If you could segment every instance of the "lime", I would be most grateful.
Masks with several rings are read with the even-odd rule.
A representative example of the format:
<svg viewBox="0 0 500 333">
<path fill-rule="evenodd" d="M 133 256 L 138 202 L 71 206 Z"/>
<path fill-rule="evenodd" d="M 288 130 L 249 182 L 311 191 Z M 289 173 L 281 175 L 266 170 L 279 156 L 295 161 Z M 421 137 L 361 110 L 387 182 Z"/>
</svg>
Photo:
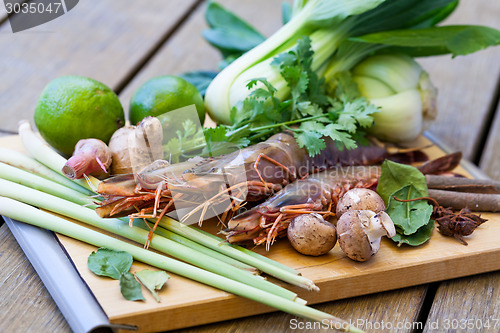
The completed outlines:
<svg viewBox="0 0 500 333">
<path fill-rule="evenodd" d="M 108 143 L 113 133 L 125 123 L 124 111 L 116 94 L 107 86 L 95 80 L 80 76 L 64 76 L 55 79 L 46 86 L 39 99 L 35 110 L 34 121 L 42 137 L 55 149 L 65 156 L 71 155 L 77 142 L 82 139 L 91 138 L 96 138 Z"/>
<path fill-rule="evenodd" d="M 130 111 L 129 118 L 131 123 L 136 124 L 147 116 L 157 116 L 176 109 L 195 104 L 201 124 L 204 124 L 205 114 L 203 99 L 200 93 L 194 85 L 181 78 L 176 76 L 167 75 L 154 78 L 147 81 L 141 86 L 137 90 L 132 97 L 130 103 Z"/>
</svg>

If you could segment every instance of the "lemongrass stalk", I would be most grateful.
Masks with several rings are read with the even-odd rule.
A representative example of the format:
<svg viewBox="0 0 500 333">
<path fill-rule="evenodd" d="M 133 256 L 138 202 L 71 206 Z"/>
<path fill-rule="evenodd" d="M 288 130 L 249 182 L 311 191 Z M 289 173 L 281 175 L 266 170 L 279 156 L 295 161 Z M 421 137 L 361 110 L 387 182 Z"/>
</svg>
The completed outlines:
<svg viewBox="0 0 500 333">
<path fill-rule="evenodd" d="M 157 227 L 154 234 L 156 234 L 169 239 L 187 246 L 191 248 L 196 248 L 200 252 L 215 258 L 233 266 L 249 272 L 250 273 L 257 274 L 259 270 L 254 267 L 237 260 L 213 250 L 199 244 L 183 236 L 177 234 L 173 232 L 167 230 L 161 227 Z M 142 219 L 134 219 L 134 226 L 147 230 L 152 226 L 148 227 Z"/>
<path fill-rule="evenodd" d="M 163 217 L 158 224 L 166 229 L 176 233 L 190 238 L 190 239 L 214 250 L 225 254 L 238 260 L 255 267 L 264 272 L 290 284 L 296 285 L 309 290 L 319 291 L 319 288 L 315 285 L 313 281 L 284 269 L 279 266 L 246 254 L 226 243 L 222 243 L 219 241 L 200 232 L 192 232 L 195 230 L 187 226 L 168 217 Z"/>
<path fill-rule="evenodd" d="M 19 132 L 24 148 L 37 160 L 51 169 L 62 174 L 62 169 L 66 163 L 68 161 L 55 151 L 45 142 L 32 131 L 31 126 L 28 121 L 24 120 L 19 122 Z M 87 176 L 86 179 L 78 179 L 73 181 L 88 189 L 94 192 L 97 188 L 100 181 L 96 178 L 92 176 Z"/>
<path fill-rule="evenodd" d="M 110 218 L 106 219 L 98 217 L 94 211 L 60 198 L 2 179 L 0 179 L 0 196 L 6 197 L 51 211 L 80 221 L 142 244 L 146 244 L 150 233 L 137 227 L 131 227 L 126 223 L 118 219 L 114 219 Z M 259 277 L 245 272 L 221 261 L 201 253 L 194 249 L 157 235 L 153 235 L 150 243 L 151 247 L 164 253 L 202 268 L 277 295 L 283 299 L 295 300 L 297 295 L 291 291 L 265 280 Z"/>
<path fill-rule="evenodd" d="M 203 230 L 197 228 L 193 226 L 188 226 L 196 232 L 199 232 L 219 242 L 219 244 L 225 243 L 227 245 L 241 252 L 246 255 L 253 257 L 258 260 L 260 260 L 268 263 L 284 270 L 296 275 L 301 275 L 301 273 L 290 267 L 286 265 L 282 264 L 267 257 L 259 254 L 255 252 L 241 246 L 234 244 L 230 244 L 225 240 L 217 236 Z"/>
<path fill-rule="evenodd" d="M 249 250 L 240 247 L 236 247 L 243 251 L 247 253 L 245 254 L 255 256 L 250 262 L 256 262 L 256 260 L 260 260 L 265 261 L 275 269 L 282 269 L 290 272 L 297 275 L 298 273 L 290 268 L 277 262 L 260 255 L 256 254 Z M 50 172 L 54 172 L 49 169 L 23 154 L 22 153 L 20 159 L 29 161 L 34 163 L 34 165 L 42 167 L 40 169 L 45 169 Z M 62 197 L 55 192 L 51 192 L 47 187 L 44 191 L 45 192 L 51 193 L 63 199 L 67 197 L 64 194 Z M 189 235 L 193 233 L 185 232 L 188 230 L 183 230 L 183 236 L 191 240 L 193 240 L 191 235 Z M 242 252 L 235 257 L 244 258 L 243 252 Z M 76 190 L 75 193 L 69 194 L 72 196 L 78 196 Z M 217 242 L 221 242 L 221 239 L 214 236 L 212 237 L 216 237 Z M 221 253 L 226 253 L 225 248 Z M 54 173 L 55 176 L 59 174 Z M 2 177 L 7 179 L 9 177 Z M 97 197 L 95 200 L 98 201 Z M 195 228 L 192 232 L 194 233 Z M 63 194 L 62 192 L 58 194 Z M 66 178 L 62 178 L 66 180 Z M 234 245 L 230 245 L 234 247 Z M 242 262 L 244 261 L 238 260 Z M 24 162 L 23 160 L 23 166 Z"/>
<path fill-rule="evenodd" d="M 90 197 L 74 190 L 34 174 L 0 162 L 0 178 L 38 190 L 54 195 L 60 198 L 63 198 L 76 204 L 88 206 L 93 204 L 93 199 Z"/>
<path fill-rule="evenodd" d="M 98 247 L 104 247 L 118 251 L 125 251 L 131 254 L 134 259 L 150 265 L 199 282 L 255 301 L 297 316 L 311 320 L 339 325 L 343 330 L 356 333 L 363 332 L 342 319 L 296 302 L 290 301 L 278 296 L 196 267 L 165 256 L 122 241 L 63 219 L 12 199 L 0 197 L 0 214 L 8 217 L 17 220 L 56 232 L 82 241 Z"/>
<path fill-rule="evenodd" d="M 95 193 L 72 181 L 42 164 L 30 157 L 20 152 L 0 147 L 0 162 L 7 164 L 12 166 L 38 175 L 57 183 L 87 195 L 91 195 Z"/>
</svg>

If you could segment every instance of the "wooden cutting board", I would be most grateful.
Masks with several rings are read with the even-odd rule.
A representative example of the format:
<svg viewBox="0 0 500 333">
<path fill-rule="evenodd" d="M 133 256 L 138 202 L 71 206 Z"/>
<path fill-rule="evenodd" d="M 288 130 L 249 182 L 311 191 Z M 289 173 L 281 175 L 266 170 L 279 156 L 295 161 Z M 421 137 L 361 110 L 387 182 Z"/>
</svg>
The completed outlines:
<svg viewBox="0 0 500 333">
<path fill-rule="evenodd" d="M 311 292 L 279 282 L 269 276 L 269 279 L 294 291 L 311 304 L 356 296 L 492 271 L 500 269 L 500 243 L 497 238 L 500 233 L 500 214 L 484 213 L 483 217 L 489 220 L 467 238 L 469 245 L 464 246 L 452 238 L 441 236 L 435 228 L 430 241 L 418 247 L 402 246 L 398 247 L 390 240 L 384 238 L 378 254 L 366 263 L 354 262 L 345 257 L 337 244 L 327 255 L 319 257 L 310 257 L 301 255 L 294 251 L 285 239 L 277 241 L 267 253 L 263 247 L 254 248 L 256 251 L 299 271 L 306 277 L 312 279 L 321 290 L 317 292 Z M 139 332 L 170 330 L 274 311 L 274 309 L 246 299 L 201 284 L 173 274 L 165 287 L 160 291 L 161 303 L 157 303 L 149 293 L 143 289 L 146 301 L 133 302 L 125 300 L 120 293 L 117 281 L 96 276 L 87 269 L 87 257 L 96 248 L 73 239 L 59 235 L 60 240 L 80 274 L 112 323 L 133 325 L 138 327 Z M 0 146 L 23 151 L 18 136 L 0 138 Z M 437 146 L 425 150 L 432 159 L 444 154 Z M 145 268 L 156 269 L 135 261 L 131 271 L 141 270 Z M 217 225 L 204 225 L 205 230 L 217 232 Z M 425 138 L 420 138 L 419 145 L 427 142 Z M 461 167 L 458 172 L 468 174 Z"/>
</svg>

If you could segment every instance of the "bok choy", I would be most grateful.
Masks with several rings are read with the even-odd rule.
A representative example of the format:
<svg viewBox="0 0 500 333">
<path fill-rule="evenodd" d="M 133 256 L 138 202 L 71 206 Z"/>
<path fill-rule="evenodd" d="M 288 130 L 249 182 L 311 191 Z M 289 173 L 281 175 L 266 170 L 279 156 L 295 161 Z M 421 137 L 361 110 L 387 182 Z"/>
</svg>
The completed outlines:
<svg viewBox="0 0 500 333">
<path fill-rule="evenodd" d="M 411 140 L 421 133 L 424 119 L 430 119 L 435 112 L 432 107 L 435 91 L 428 77 L 410 57 L 450 54 L 454 56 L 465 55 L 500 43 L 500 31 L 482 26 L 435 26 L 456 9 L 459 0 L 381 0 L 377 1 L 323 0 L 296 0 L 293 4 L 289 21 L 272 36 L 234 61 L 217 75 L 206 90 L 205 103 L 210 116 L 221 125 L 216 129 L 206 131 L 209 140 L 234 142 L 240 145 L 254 143 L 284 129 L 291 130 L 301 146 L 306 146 L 310 155 L 314 155 L 323 147 L 322 136 L 329 136 L 347 148 L 355 147 L 368 127 L 375 123 L 372 133 L 383 139 L 397 142 Z M 392 71 L 398 71 L 398 63 L 391 60 L 397 58 L 409 62 L 416 75 L 409 75 L 407 85 L 412 87 L 411 93 L 398 88 L 381 100 L 370 91 L 375 85 L 369 84 L 358 74 L 349 72 L 358 64 L 369 56 L 389 54 L 384 65 L 379 62 L 376 66 L 395 67 Z M 398 114 L 405 106 L 421 112 L 412 112 L 412 131 L 407 130 L 410 125 L 393 133 L 387 133 L 402 124 L 400 120 L 408 116 Z M 375 104 L 380 110 L 391 109 L 389 115 L 377 114 Z M 304 51 L 308 42 L 310 51 Z M 419 76 L 418 83 L 413 79 Z"/>
</svg>

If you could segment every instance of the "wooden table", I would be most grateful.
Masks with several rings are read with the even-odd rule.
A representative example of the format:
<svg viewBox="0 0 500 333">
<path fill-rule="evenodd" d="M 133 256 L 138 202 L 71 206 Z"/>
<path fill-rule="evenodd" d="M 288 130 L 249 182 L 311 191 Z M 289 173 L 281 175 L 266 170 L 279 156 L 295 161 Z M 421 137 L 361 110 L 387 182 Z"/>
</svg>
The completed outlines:
<svg viewBox="0 0 500 333">
<path fill-rule="evenodd" d="M 32 119 L 36 101 L 44 86 L 51 80 L 61 75 L 74 74 L 89 76 L 105 83 L 118 93 L 123 104 L 127 109 L 130 97 L 137 87 L 151 77 L 168 74 L 176 74 L 195 69 L 215 69 L 220 55 L 201 38 L 201 32 L 205 27 L 203 1 L 189 0 L 149 0 L 145 1 L 121 0 L 103 0 L 99 1 L 82 1 L 67 14 L 43 25 L 23 32 L 12 33 L 4 8 L 0 5 L 0 136 L 15 133 L 19 119 Z M 459 150 L 491 178 L 500 179 L 500 112 L 499 108 L 500 48 L 493 48 L 472 55 L 451 60 L 447 56 L 420 60 L 439 89 L 439 116 L 429 129 L 430 133 L 454 150 Z M 383 322 L 401 326 L 394 332 L 443 332 L 445 321 L 464 320 L 485 324 L 489 319 L 490 328 L 481 330 L 458 329 L 453 332 L 498 332 L 500 323 L 500 272 L 486 274 L 316 305 L 318 309 L 343 317 L 360 319 L 375 324 L 368 332 L 385 331 L 376 325 Z M 6 226 L 2 225 L 0 234 L 0 330 L 12 332 L 69 332 L 70 328 Z M 280 26 L 281 0 L 219 0 L 226 6 L 253 24 L 267 36 Z M 228 331 L 267 332 L 298 331 L 289 323 L 293 317 L 283 313 L 273 313 L 183 330 L 187 332 L 224 332 Z M 500 2 L 484 0 L 463 0 L 458 9 L 446 22 L 456 24 L 483 24 L 500 29 Z M 438 320 L 441 326 L 436 330 Z"/>
</svg>

